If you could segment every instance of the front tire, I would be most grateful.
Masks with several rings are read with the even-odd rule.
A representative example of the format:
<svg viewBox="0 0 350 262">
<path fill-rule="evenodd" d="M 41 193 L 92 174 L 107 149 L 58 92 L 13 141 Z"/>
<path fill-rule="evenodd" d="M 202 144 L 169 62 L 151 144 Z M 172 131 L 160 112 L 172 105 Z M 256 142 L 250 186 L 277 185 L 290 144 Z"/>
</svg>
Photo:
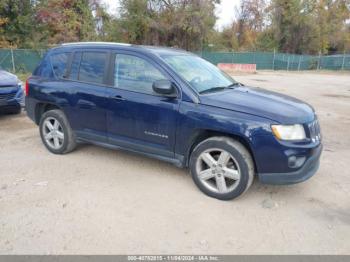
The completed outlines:
<svg viewBox="0 0 350 262">
<path fill-rule="evenodd" d="M 227 137 L 212 137 L 202 142 L 195 147 L 191 155 L 190 162 L 190 169 L 193 181 L 203 193 L 211 197 L 223 200 L 231 200 L 241 195 L 246 192 L 253 182 L 254 174 L 254 164 L 251 156 L 249 152 L 242 144 L 235 140 Z"/>
<path fill-rule="evenodd" d="M 64 154 L 72 151 L 76 146 L 76 141 L 74 133 L 70 126 L 68 121 L 65 115 L 61 110 L 55 109 L 56 110 L 51 110 L 44 113 L 41 118 L 39 125 L 40 133 L 42 141 L 47 149 L 51 152 L 55 154 Z"/>
</svg>

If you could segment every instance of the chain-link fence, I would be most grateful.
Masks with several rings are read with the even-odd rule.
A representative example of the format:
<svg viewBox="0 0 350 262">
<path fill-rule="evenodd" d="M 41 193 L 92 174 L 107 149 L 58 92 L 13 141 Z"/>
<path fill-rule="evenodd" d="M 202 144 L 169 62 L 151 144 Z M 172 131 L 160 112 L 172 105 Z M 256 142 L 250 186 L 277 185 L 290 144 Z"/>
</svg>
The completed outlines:
<svg viewBox="0 0 350 262">
<path fill-rule="evenodd" d="M 286 70 L 290 71 L 307 70 L 350 70 L 350 54 L 344 54 L 324 56 L 299 55 L 269 52 L 201 52 L 198 54 L 205 59 L 216 65 L 220 63 L 251 64 L 257 64 L 257 70 Z M 16 73 L 32 72 L 43 57 L 45 50 L 13 49 L 0 49 L 0 68 Z"/>
<path fill-rule="evenodd" d="M 42 58 L 46 50 L 19 49 L 0 49 L 0 68 L 11 72 L 18 73 L 23 73 L 32 72 L 38 64 Z"/>
<path fill-rule="evenodd" d="M 289 71 L 308 70 L 350 70 L 350 54 L 345 54 L 321 56 L 302 55 L 268 52 L 202 52 L 198 54 L 213 64 L 223 63 L 246 64 L 257 64 L 257 70 L 285 70 Z"/>
</svg>

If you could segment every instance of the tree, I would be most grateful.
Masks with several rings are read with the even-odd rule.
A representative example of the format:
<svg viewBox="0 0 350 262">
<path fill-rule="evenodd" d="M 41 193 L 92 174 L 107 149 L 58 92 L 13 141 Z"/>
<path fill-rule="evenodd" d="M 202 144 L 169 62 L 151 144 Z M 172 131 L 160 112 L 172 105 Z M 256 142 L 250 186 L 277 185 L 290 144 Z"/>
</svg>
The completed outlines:
<svg viewBox="0 0 350 262">
<path fill-rule="evenodd" d="M 233 29 L 237 36 L 239 46 L 242 46 L 251 50 L 256 48 L 257 44 L 257 40 L 259 36 L 265 28 L 265 21 L 266 17 L 265 13 L 266 5 L 266 0 L 248 0 L 246 1 L 242 1 L 240 7 L 236 9 L 236 17 L 238 17 L 237 22 L 233 23 Z"/>
<path fill-rule="evenodd" d="M 216 18 L 214 13 L 215 5 L 220 0 L 128 0 L 121 0 L 121 24 L 126 30 L 125 34 L 127 35 L 128 42 L 139 44 L 151 44 L 173 46 L 181 47 L 187 50 L 196 50 L 201 49 L 204 45 L 208 43 L 209 35 L 214 29 Z"/>
<path fill-rule="evenodd" d="M 120 3 L 121 9 L 120 7 L 121 13 L 121 22 L 126 31 L 125 33 L 129 42 L 137 44 L 143 44 L 147 34 L 149 30 L 150 18 L 150 14 L 147 3 L 147 0 L 121 0 Z"/>
<path fill-rule="evenodd" d="M 272 26 L 275 32 L 275 38 L 278 44 L 279 50 L 286 52 L 292 53 L 301 52 L 301 42 L 304 35 L 306 25 L 304 21 L 304 17 L 309 10 L 303 9 L 302 2 L 299 0 L 292 0 L 288 1 L 282 0 L 272 0 Z"/>
<path fill-rule="evenodd" d="M 216 18 L 214 13 L 215 5 L 219 1 L 201 0 L 195 0 L 191 1 L 179 1 L 181 2 L 175 10 L 174 15 L 174 21 L 177 21 L 173 25 L 170 31 L 170 36 L 174 38 L 169 40 L 174 45 L 178 46 L 187 50 L 199 50 L 208 44 L 209 35 L 214 29 Z"/>
<path fill-rule="evenodd" d="M 347 22 L 349 18 L 349 0 L 292 0 L 288 1 L 282 0 L 273 0 L 271 5 L 272 15 L 272 27 L 275 33 L 275 38 L 281 51 L 293 53 L 305 53 L 316 54 L 320 52 L 324 54 L 345 50 L 349 36 L 347 29 Z"/>
<path fill-rule="evenodd" d="M 97 37 L 97 39 L 101 41 L 117 42 L 121 42 L 124 41 L 121 28 L 122 28 L 120 21 L 118 18 L 111 15 L 106 11 L 106 7 L 100 4 L 100 2 L 96 0 L 94 0 L 91 2 L 93 17 L 94 15 Z"/>
<path fill-rule="evenodd" d="M 295 53 L 322 54 L 350 51 L 350 0 L 241 0 L 239 7 L 235 10 L 236 20 L 221 31 L 217 31 L 214 27 L 216 22 L 215 9 L 220 0 L 120 0 L 119 15 L 110 15 L 99 0 L 0 0 L 0 47 L 43 48 L 65 42 L 98 40 L 150 45 L 160 45 L 178 47 L 188 50 L 257 50 L 270 51 L 274 49 L 283 52 Z"/>
<path fill-rule="evenodd" d="M 31 39 L 31 34 L 34 30 L 34 25 L 35 25 L 33 17 L 34 11 L 30 0 L 0 0 L 0 30 L 1 34 L 0 39 L 1 45 L 0 47 L 31 47 L 32 44 Z"/>
<path fill-rule="evenodd" d="M 47 0 L 39 3 L 36 14 L 36 19 L 38 22 L 46 39 L 48 45 L 57 44 L 65 42 L 76 41 L 95 40 L 97 38 L 95 21 L 90 6 L 89 1 L 85 0 L 57 0 L 53 1 Z"/>
<path fill-rule="evenodd" d="M 272 34 L 265 34 L 265 32 L 270 31 L 268 28 L 268 23 L 267 0 L 245 0 L 247 1 L 242 1 L 239 7 L 235 9 L 236 19 L 231 25 L 224 28 L 221 32 L 221 37 L 220 42 L 225 43 L 228 49 L 239 50 L 255 50 L 264 46 L 264 49 L 269 49 L 274 48 L 272 39 L 267 39 Z M 266 41 L 262 43 L 259 41 Z M 265 43 L 267 41 L 269 43 Z"/>
<path fill-rule="evenodd" d="M 327 22 L 330 27 L 326 33 L 328 37 L 329 46 L 328 51 L 331 52 L 341 52 L 346 50 L 350 52 L 350 37 L 349 30 L 350 8 L 350 0 L 336 0 L 330 1 L 328 1 L 327 9 L 329 13 Z"/>
<path fill-rule="evenodd" d="M 8 19 L 6 18 L 2 18 L 1 16 L 0 21 L 0 48 L 6 48 L 11 46 L 11 45 L 7 39 L 5 33 L 5 29 L 4 29 L 6 24 L 8 23 Z"/>
</svg>

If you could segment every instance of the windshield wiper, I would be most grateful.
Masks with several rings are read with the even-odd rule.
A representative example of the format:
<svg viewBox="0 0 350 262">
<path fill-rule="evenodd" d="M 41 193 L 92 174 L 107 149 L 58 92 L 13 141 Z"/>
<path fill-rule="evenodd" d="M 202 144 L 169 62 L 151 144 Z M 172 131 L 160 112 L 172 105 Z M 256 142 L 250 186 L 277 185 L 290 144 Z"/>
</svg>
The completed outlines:
<svg viewBox="0 0 350 262">
<path fill-rule="evenodd" d="M 227 86 L 222 86 L 210 88 L 199 92 L 201 94 L 209 93 L 214 92 L 215 92 L 228 89 L 233 89 L 234 86 L 240 86 L 240 83 L 236 82 L 234 83 L 233 83 Z"/>
<path fill-rule="evenodd" d="M 227 89 L 227 87 L 212 87 L 214 88 L 210 88 L 199 92 L 201 94 L 209 93 L 211 92 L 215 92 Z"/>
<path fill-rule="evenodd" d="M 234 82 L 236 83 L 233 83 L 226 87 L 228 88 L 236 86 L 241 86 L 243 85 L 238 82 Z"/>
</svg>

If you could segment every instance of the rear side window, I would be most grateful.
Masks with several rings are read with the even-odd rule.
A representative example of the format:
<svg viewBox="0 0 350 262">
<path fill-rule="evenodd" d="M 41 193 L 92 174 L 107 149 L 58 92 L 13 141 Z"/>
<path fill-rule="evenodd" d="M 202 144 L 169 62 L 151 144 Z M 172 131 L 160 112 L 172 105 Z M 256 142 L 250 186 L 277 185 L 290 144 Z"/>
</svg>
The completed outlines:
<svg viewBox="0 0 350 262">
<path fill-rule="evenodd" d="M 81 60 L 82 52 L 75 52 L 73 58 L 70 71 L 70 75 L 69 78 L 73 80 L 78 80 L 79 73 L 79 69 Z"/>
<path fill-rule="evenodd" d="M 68 61 L 70 53 L 60 53 L 58 54 L 53 54 L 51 57 L 51 63 L 53 71 L 55 76 L 59 78 L 63 78 L 65 76 L 67 69 Z"/>
<path fill-rule="evenodd" d="M 104 80 L 105 69 L 106 65 L 107 53 L 101 52 L 83 52 L 81 56 L 81 58 L 78 76 L 78 80 L 80 81 L 93 83 L 102 84 Z M 78 56 L 73 59 L 76 59 L 73 65 L 73 73 L 72 77 L 74 77 L 74 70 L 78 71 L 77 70 L 79 58 L 79 54 Z"/>
</svg>

